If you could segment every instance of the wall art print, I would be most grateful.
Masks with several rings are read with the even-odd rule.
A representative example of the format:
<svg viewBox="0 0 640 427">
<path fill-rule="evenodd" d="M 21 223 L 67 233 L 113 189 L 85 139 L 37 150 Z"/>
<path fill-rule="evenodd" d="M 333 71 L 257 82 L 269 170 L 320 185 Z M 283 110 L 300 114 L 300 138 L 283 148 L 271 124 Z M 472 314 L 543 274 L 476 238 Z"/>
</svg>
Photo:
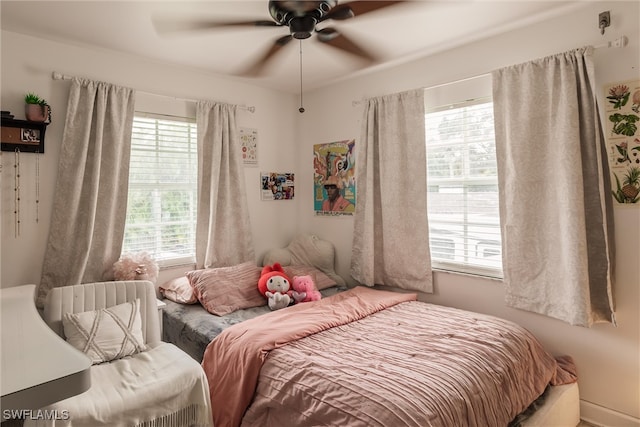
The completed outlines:
<svg viewBox="0 0 640 427">
<path fill-rule="evenodd" d="M 314 210 L 317 215 L 352 215 L 355 211 L 356 198 L 355 167 L 355 139 L 313 145 L 314 163 Z"/>
<path fill-rule="evenodd" d="M 240 127 L 239 132 L 241 145 L 243 164 L 248 165 L 257 166 L 258 162 L 258 144 L 257 131 L 256 129 L 244 128 Z"/>
<path fill-rule="evenodd" d="M 295 185 L 294 173 L 262 172 L 261 173 L 261 200 L 290 200 L 294 198 L 294 189 Z"/>
<path fill-rule="evenodd" d="M 609 84 L 605 86 L 605 110 L 606 134 L 609 152 L 609 159 L 612 178 L 612 193 L 615 200 L 622 204 L 640 204 L 640 133 L 638 129 L 640 122 L 640 80 Z"/>
</svg>

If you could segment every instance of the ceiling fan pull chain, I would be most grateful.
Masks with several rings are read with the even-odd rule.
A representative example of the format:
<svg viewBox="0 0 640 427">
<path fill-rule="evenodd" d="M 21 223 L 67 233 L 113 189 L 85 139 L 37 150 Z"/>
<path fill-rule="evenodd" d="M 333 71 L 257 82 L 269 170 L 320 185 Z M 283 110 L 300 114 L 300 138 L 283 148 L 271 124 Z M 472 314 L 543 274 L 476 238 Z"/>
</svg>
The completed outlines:
<svg viewBox="0 0 640 427">
<path fill-rule="evenodd" d="M 299 112 L 304 114 L 305 110 L 303 106 L 303 85 L 302 76 L 303 72 L 302 63 L 302 40 L 299 41 L 300 45 L 300 105 Z"/>
</svg>

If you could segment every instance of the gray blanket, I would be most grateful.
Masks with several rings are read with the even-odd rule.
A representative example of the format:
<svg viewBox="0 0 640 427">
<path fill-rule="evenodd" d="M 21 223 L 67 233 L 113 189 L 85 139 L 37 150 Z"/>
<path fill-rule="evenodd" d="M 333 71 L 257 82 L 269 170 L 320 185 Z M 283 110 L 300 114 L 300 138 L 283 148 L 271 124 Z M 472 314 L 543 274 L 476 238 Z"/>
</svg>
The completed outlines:
<svg viewBox="0 0 640 427">
<path fill-rule="evenodd" d="M 242 321 L 267 313 L 271 311 L 267 305 L 248 309 L 239 310 L 224 316 L 217 316 L 209 313 L 199 304 L 188 305 L 176 303 L 164 298 L 166 305 L 163 310 L 163 327 L 162 340 L 176 345 L 197 361 L 201 363 L 205 349 L 209 343 L 225 329 Z M 324 298 L 346 289 L 342 287 L 332 287 L 321 291 Z"/>
</svg>

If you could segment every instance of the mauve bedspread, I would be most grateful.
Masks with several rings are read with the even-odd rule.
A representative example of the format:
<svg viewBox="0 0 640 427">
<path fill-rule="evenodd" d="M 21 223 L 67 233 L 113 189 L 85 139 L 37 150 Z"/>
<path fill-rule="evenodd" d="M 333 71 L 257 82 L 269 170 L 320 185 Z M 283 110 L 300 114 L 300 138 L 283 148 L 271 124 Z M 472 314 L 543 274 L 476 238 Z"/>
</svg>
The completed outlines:
<svg viewBox="0 0 640 427">
<path fill-rule="evenodd" d="M 321 426 L 505 426 L 543 392 L 547 385 L 574 381 L 526 330 L 510 322 L 493 317 L 415 301 L 415 295 L 356 288 L 319 303 L 307 303 L 274 312 L 229 328 L 208 346 L 202 364 L 209 377 L 215 426 Z"/>
</svg>

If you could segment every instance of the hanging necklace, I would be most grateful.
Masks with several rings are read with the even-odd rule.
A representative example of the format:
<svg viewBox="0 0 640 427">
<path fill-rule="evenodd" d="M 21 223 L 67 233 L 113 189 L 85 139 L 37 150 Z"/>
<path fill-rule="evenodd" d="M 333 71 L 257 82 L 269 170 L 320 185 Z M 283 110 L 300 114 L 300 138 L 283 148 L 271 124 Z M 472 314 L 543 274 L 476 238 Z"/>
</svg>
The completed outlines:
<svg viewBox="0 0 640 427">
<path fill-rule="evenodd" d="M 36 208 L 36 223 L 39 223 L 39 211 L 40 183 L 40 170 L 39 163 L 40 155 L 39 150 L 36 150 L 36 163 L 35 167 L 36 171 L 35 193 L 36 199 L 35 198 Z"/>
<path fill-rule="evenodd" d="M 14 153 L 15 157 L 14 162 L 14 209 L 15 231 L 15 237 L 20 236 L 20 150 L 17 148 L 15 148 Z"/>
</svg>

